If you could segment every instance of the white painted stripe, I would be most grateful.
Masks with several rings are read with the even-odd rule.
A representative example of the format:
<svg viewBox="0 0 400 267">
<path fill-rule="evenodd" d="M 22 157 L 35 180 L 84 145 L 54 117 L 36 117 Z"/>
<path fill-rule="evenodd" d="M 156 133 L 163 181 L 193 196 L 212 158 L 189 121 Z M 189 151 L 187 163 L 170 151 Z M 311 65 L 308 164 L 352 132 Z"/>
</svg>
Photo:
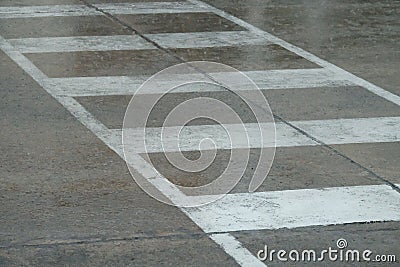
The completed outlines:
<svg viewBox="0 0 400 267">
<path fill-rule="evenodd" d="M 94 51 L 124 50 L 132 50 L 155 49 L 156 47 L 142 38 L 138 35 L 116 35 L 114 36 L 87 36 L 65 37 L 56 37 L 34 38 L 8 39 L 8 41 L 22 53 L 33 53 L 56 52 Z"/>
<path fill-rule="evenodd" d="M 291 228 L 310 226 L 340 224 L 360 222 L 391 221 L 400 221 L 400 194 L 387 185 L 372 185 L 368 186 L 337 187 L 332 188 L 279 191 L 233 194 L 229 194 L 216 202 L 200 207 L 184 209 L 188 216 L 206 232 L 211 233 L 235 231 L 268 229 Z"/>
<path fill-rule="evenodd" d="M 338 144 L 361 143 L 400 142 L 400 117 L 378 117 L 376 118 L 366 118 L 348 119 L 326 120 L 304 121 L 294 121 L 290 123 L 303 130 L 315 138 L 326 144 Z"/>
<path fill-rule="evenodd" d="M 94 77 L 51 78 L 46 81 L 50 86 L 54 87 L 58 95 L 81 96 L 114 95 L 132 95 L 136 93 L 143 94 L 160 94 L 169 91 L 170 79 L 177 80 L 187 81 L 187 75 L 171 76 L 169 80 L 160 80 L 159 86 L 152 88 L 151 91 L 136 91 L 149 77 L 145 76 L 134 77 L 122 76 Z M 334 87 L 351 85 L 353 84 L 324 69 L 292 69 L 290 70 L 249 71 L 244 73 L 258 85 L 262 89 L 284 89 L 325 87 Z M 193 85 L 192 87 L 186 86 L 180 87 L 170 93 L 195 92 L 220 91 L 225 89 L 214 86 Z M 237 90 L 245 90 L 254 89 L 253 85 L 244 84 Z M 217 77 L 221 75 L 229 75 L 229 73 L 220 74 L 212 73 L 210 75 Z M 192 77 L 194 81 L 197 77 Z"/>
<path fill-rule="evenodd" d="M 199 141 L 210 137 L 215 143 L 215 147 L 219 149 L 229 149 L 273 147 L 275 145 L 271 137 L 266 136 L 261 142 L 259 134 L 259 125 L 254 123 L 248 123 L 243 125 L 247 129 L 248 139 L 235 139 L 236 143 L 232 144 L 224 128 L 219 125 L 204 125 L 188 126 L 184 127 L 180 133 L 179 141 L 180 147 L 175 146 L 177 139 L 172 133 L 179 132 L 180 126 L 170 127 L 146 128 L 147 137 L 146 138 L 146 146 L 145 148 L 142 140 L 143 130 L 138 128 L 132 129 L 126 129 L 128 138 L 126 139 L 125 150 L 140 153 L 172 152 L 183 151 L 194 151 L 199 150 Z M 318 143 L 307 137 L 288 125 L 283 123 L 276 123 L 276 146 L 279 147 L 318 145 Z M 231 136 L 238 137 L 243 131 L 242 125 L 232 124 L 224 124 L 224 126 Z M 114 136 L 113 143 L 114 148 L 121 147 L 121 129 L 110 130 L 110 135 Z M 264 133 L 273 132 L 274 125 L 270 123 L 262 123 L 261 125 Z M 214 149 L 212 143 L 202 145 L 202 150 Z M 161 132 L 163 129 L 165 136 L 161 143 Z"/>
<path fill-rule="evenodd" d="M 79 16 L 98 15 L 102 15 L 102 13 L 95 10 L 84 5 L 52 5 L 48 6 L 33 6 L 11 7 L 0 7 L 0 18 L 18 18 L 41 17 L 69 16 Z"/>
<path fill-rule="evenodd" d="M 223 127 L 216 125 L 207 125 L 185 126 L 180 134 L 179 141 L 180 147 L 172 146 L 177 143 L 176 137 L 171 135 L 164 137 L 162 144 L 161 139 L 161 128 L 146 128 L 146 149 L 141 141 L 142 139 L 143 130 L 139 129 L 131 129 L 127 130 L 131 139 L 126 148 L 139 153 L 171 152 L 184 151 L 195 151 L 199 150 L 199 141 L 209 137 L 215 142 L 216 148 L 220 149 L 243 148 L 253 148 L 270 147 L 274 144 L 265 140 L 262 144 L 258 134 L 258 124 L 252 123 L 244 124 L 249 136 L 249 140 L 241 140 L 233 146 L 232 145 Z M 336 144 L 365 143 L 400 142 L 400 117 L 380 117 L 376 118 L 339 119 L 325 120 L 301 121 L 289 122 L 298 127 L 323 143 L 331 145 Z M 276 147 L 289 147 L 318 145 L 320 144 L 307 137 L 285 123 L 278 122 L 276 125 Z M 113 144 L 116 148 L 121 146 L 121 130 L 110 130 L 114 138 Z M 231 135 L 241 131 L 240 125 L 230 124 L 223 124 Z M 175 127 L 164 127 L 164 132 L 176 132 L 181 127 L 177 126 Z M 267 123 L 261 123 L 262 129 L 272 129 L 272 126 Z M 214 147 L 203 146 L 201 150 L 214 149 Z"/>
<path fill-rule="evenodd" d="M 191 2 L 144 2 L 134 3 L 100 4 L 93 4 L 98 8 L 108 13 L 115 14 L 146 14 L 169 13 L 177 13 L 200 12 L 205 12 L 209 10 L 196 4 L 189 3 Z"/>
<path fill-rule="evenodd" d="M 361 78 L 347 71 L 340 68 L 335 65 L 324 60 L 302 49 L 283 40 L 248 23 L 223 11 L 205 3 L 201 1 L 197 0 L 188 0 L 188 2 L 198 5 L 213 12 L 218 15 L 235 23 L 247 29 L 255 34 L 263 36 L 273 43 L 279 45 L 284 48 L 320 66 L 328 69 L 333 72 L 337 75 L 342 77 L 343 80 L 347 80 L 355 84 L 363 87 L 373 93 L 385 99 L 398 105 L 400 105 L 400 96 L 392 93 Z"/>
<path fill-rule="evenodd" d="M 268 45 L 269 41 L 261 36 L 258 36 L 251 32 L 247 31 L 227 31 L 223 32 L 202 32 L 180 33 L 145 34 L 147 35 L 144 35 L 161 46 L 165 48 L 192 48 L 215 47 L 232 46 L 266 44 L 264 45 Z"/>
<path fill-rule="evenodd" d="M 120 14 L 145 14 L 168 13 L 206 12 L 208 9 L 188 2 L 141 2 L 137 3 L 116 3 L 96 4 L 95 6 L 104 11 L 115 15 Z M 84 5 L 40 5 L 42 6 L 0 7 L 0 18 L 18 18 L 41 17 L 70 16 L 84 16 L 103 15 L 103 13 L 94 9 Z"/>
<path fill-rule="evenodd" d="M 260 261 L 244 247 L 242 245 L 235 237 L 227 233 L 222 234 L 214 234 L 210 235 L 211 239 L 222 247 L 226 253 L 234 258 L 241 266 L 246 267 L 265 267 L 266 265 Z"/>
<path fill-rule="evenodd" d="M 156 49 L 156 47 L 137 35 L 116 35 L 112 36 L 87 36 L 65 37 L 22 38 L 16 39 L 8 39 L 10 43 L 23 53 L 63 52 L 86 51 L 100 51 L 123 50 L 131 50 Z M 244 31 L 232 32 L 210 32 L 151 34 L 144 35 L 165 48 L 188 48 L 215 47 L 241 45 L 268 44 L 268 41 L 261 37 L 257 37 L 252 33 Z"/>
</svg>

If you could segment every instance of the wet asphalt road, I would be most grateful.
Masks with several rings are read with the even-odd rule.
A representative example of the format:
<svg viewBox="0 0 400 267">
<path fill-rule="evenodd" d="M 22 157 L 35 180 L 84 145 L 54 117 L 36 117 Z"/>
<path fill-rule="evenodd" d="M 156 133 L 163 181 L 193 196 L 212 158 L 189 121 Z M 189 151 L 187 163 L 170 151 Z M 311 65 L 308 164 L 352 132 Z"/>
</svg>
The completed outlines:
<svg viewBox="0 0 400 267">
<path fill-rule="evenodd" d="M 1 38 L 0 65 L 1 152 L 0 161 L 0 266 L 35 266 L 125 266 L 255 266 L 257 252 L 266 245 L 274 249 L 321 250 L 330 246 L 335 247 L 337 239 L 344 238 L 352 249 L 370 250 L 377 254 L 394 254 L 400 261 L 400 188 L 400 163 L 399 108 L 400 54 L 398 44 L 400 40 L 400 3 L 393 1 L 204 1 L 209 4 L 340 67 L 392 93 L 386 99 L 375 94 L 371 87 L 340 81 L 307 83 L 304 79 L 285 88 L 283 81 L 294 79 L 291 73 L 299 71 L 313 72 L 321 67 L 311 60 L 262 38 L 236 37 L 248 29 L 209 10 L 202 11 L 192 7 L 177 8 L 172 4 L 147 10 L 154 0 L 130 9 L 113 3 L 128 3 L 136 1 L 113 1 L 1 0 L 0 5 L 0 32 Z M 330 123 L 342 119 L 355 121 L 348 127 L 358 127 L 363 119 L 369 119 L 358 134 L 353 136 L 351 130 L 333 126 L 317 135 L 317 129 L 324 127 L 322 123 L 304 130 L 307 137 L 313 136 L 325 145 L 290 144 L 278 146 L 269 176 L 259 188 L 258 193 L 279 191 L 324 189 L 363 186 L 367 188 L 360 201 L 367 204 L 352 208 L 361 219 L 322 223 L 322 215 L 318 214 L 295 227 L 290 225 L 315 206 L 315 211 L 324 206 L 314 194 L 305 198 L 316 203 L 289 211 L 300 217 L 285 217 L 280 223 L 263 224 L 263 216 L 251 218 L 249 223 L 237 221 L 224 224 L 211 215 L 221 209 L 234 214 L 235 205 L 217 206 L 200 214 L 202 218 L 194 220 L 197 210 L 186 210 L 192 219 L 179 209 L 162 203 L 150 197 L 133 181 L 124 161 L 107 141 L 87 123 L 85 115 L 75 111 L 82 107 L 108 130 L 121 130 L 125 110 L 136 86 L 132 79 L 124 83 L 123 77 L 147 77 L 171 65 L 196 60 L 217 61 L 247 72 L 279 71 L 275 90 L 263 90 L 277 122 L 298 125 L 305 121 Z M 161 152 L 150 153 L 149 157 L 157 170 L 169 180 L 179 185 L 196 186 L 210 182 L 222 172 L 229 159 L 229 150 L 220 149 L 214 164 L 204 171 L 190 174 L 172 167 Z M 160 127 L 167 113 L 180 103 L 193 97 L 206 96 L 227 101 L 249 123 L 256 122 L 230 92 L 181 92 L 165 98 L 152 114 L 150 127 Z M 267 266 L 305 265 L 310 266 L 396 266 L 396 263 L 349 263 L 325 261 L 321 263 L 280 262 L 276 260 Z M 247 189 L 259 150 L 254 148 L 242 181 L 232 190 L 231 195 L 248 194 Z M 271 198 L 270 202 L 233 203 L 246 206 L 250 217 L 258 212 L 281 211 Z M 209 235 L 230 233 L 241 246 L 236 252 L 214 242 Z M 60 4 L 82 6 L 86 9 L 64 12 L 53 8 Z M 365 217 L 361 211 L 365 206 L 383 213 L 375 217 Z M 387 194 L 378 195 L 368 189 L 387 185 Z M 392 119 L 380 131 L 373 128 L 386 118 Z M 333 213 L 341 199 L 337 196 L 330 199 Z M 199 151 L 187 151 L 186 156 L 196 158 Z M 208 34 L 200 38 L 190 34 L 198 32 Z M 210 125 L 209 121 L 199 121 L 195 125 Z M 14 9 L 35 5 L 38 9 Z M 218 41 L 215 32 L 227 39 Z M 65 104 L 72 97 L 74 105 Z M 125 36 L 139 37 L 133 41 Z M 239 222 L 240 230 L 232 227 Z M 288 72 L 288 78 L 278 78 Z M 112 77 L 106 81 L 98 77 Z"/>
</svg>

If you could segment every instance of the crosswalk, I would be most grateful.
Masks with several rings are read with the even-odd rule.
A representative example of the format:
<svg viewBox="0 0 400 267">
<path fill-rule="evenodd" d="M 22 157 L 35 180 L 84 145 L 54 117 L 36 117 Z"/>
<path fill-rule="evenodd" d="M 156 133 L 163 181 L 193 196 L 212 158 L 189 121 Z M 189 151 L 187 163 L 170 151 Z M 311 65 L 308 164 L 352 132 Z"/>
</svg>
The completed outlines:
<svg viewBox="0 0 400 267">
<path fill-rule="evenodd" d="M 296 129 L 282 122 L 275 123 L 277 135 L 274 143 L 263 143 L 257 137 L 257 129 L 260 124 L 262 128 L 268 129 L 274 127 L 265 123 L 247 123 L 244 125 L 249 138 L 249 144 L 245 139 L 233 146 L 226 136 L 226 131 L 231 134 L 240 133 L 241 125 L 230 124 L 214 125 L 204 125 L 188 126 L 183 129 L 180 136 L 182 139 L 179 147 L 179 151 L 194 151 L 198 149 L 198 144 L 192 140 L 202 140 L 207 138 L 211 138 L 218 149 L 237 149 L 249 147 L 251 148 L 274 147 L 284 147 L 311 146 L 324 144 L 331 145 L 337 144 L 364 143 L 396 142 L 400 141 L 399 133 L 400 131 L 400 117 L 383 117 L 379 118 L 340 119 L 328 120 L 293 121 L 289 123 L 315 137 L 318 142 L 303 135 Z M 168 133 L 177 132 L 180 128 L 179 126 L 171 127 L 163 127 L 166 136 L 163 140 L 164 148 L 161 143 L 161 127 L 147 127 L 147 133 L 149 137 L 146 140 L 146 147 L 139 142 L 142 129 L 136 128 L 128 129 L 129 135 L 134 138 L 130 142 L 125 144 L 127 148 L 138 153 L 178 152 L 178 147 L 169 147 L 165 145 L 169 143 L 174 143 L 175 139 L 169 136 Z M 116 128 L 110 136 L 115 136 L 115 148 L 120 142 L 121 131 Z M 213 149 L 211 145 L 203 147 L 204 150 Z"/>
<path fill-rule="evenodd" d="M 196 0 L 181 2 L 160 2 L 93 4 L 95 8 L 84 5 L 66 5 L 11 7 L 0 7 L 0 19 L 52 17 L 91 16 L 148 14 L 212 13 L 243 27 L 246 31 L 155 33 L 139 35 L 43 37 L 33 38 L 0 38 L 0 48 L 81 122 L 115 152 L 124 158 L 120 129 L 110 129 L 77 101 L 77 97 L 113 96 L 136 94 L 139 87 L 150 76 L 99 76 L 77 77 L 49 77 L 27 57 L 27 53 L 49 53 L 87 51 L 122 51 L 159 49 L 153 44 L 165 49 L 223 47 L 254 45 L 277 45 L 317 65 L 317 68 L 258 70 L 244 71 L 262 90 L 300 90 L 304 88 L 359 86 L 388 101 L 400 106 L 400 97 L 391 93 L 305 51 L 218 9 Z M 262 264 L 228 232 L 233 231 L 288 228 L 322 225 L 377 221 L 400 221 L 400 202 L 399 185 L 391 184 L 376 185 L 280 191 L 230 194 L 219 200 L 206 206 L 191 208 L 181 208 L 189 217 L 239 263 L 244 266 Z M 197 142 L 190 142 L 210 137 L 216 141 L 217 149 L 261 148 L 270 146 L 287 147 L 315 146 L 360 143 L 400 142 L 400 117 L 360 118 L 276 122 L 276 144 L 261 144 L 257 138 L 250 139 L 250 144 L 244 143 L 232 148 L 224 138 L 223 129 L 215 125 L 201 125 L 189 126 L 181 148 L 184 152 L 198 150 Z M 127 161 L 145 178 L 172 200 L 179 197 L 189 198 L 158 172 L 147 162 L 138 156 Z M 138 142 L 129 143 L 127 148 L 138 153 L 177 152 L 173 149 L 166 151 L 159 142 L 161 127 L 147 128 L 153 138 L 146 149 Z M 191 86 L 176 90 L 170 93 L 192 93 L 222 90 L 215 87 Z M 140 91 L 140 94 L 165 94 L 165 84 L 161 81 L 159 85 L 148 91 Z M 250 135 L 257 125 L 247 122 L 246 127 Z M 250 86 L 243 84 L 237 90 L 252 90 Z M 139 134 L 143 129 L 131 129 L 133 137 L 136 130 Z M 235 124 L 226 124 L 234 132 Z M 171 79 L 188 79 L 179 75 Z M 217 77 L 227 73 L 212 73 Z"/>
</svg>

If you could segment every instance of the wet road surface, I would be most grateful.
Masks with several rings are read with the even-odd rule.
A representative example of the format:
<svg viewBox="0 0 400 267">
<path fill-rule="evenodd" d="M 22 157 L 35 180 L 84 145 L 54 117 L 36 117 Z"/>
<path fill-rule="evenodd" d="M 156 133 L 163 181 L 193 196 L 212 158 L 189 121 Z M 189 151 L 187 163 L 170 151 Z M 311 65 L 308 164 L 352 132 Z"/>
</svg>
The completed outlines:
<svg viewBox="0 0 400 267">
<path fill-rule="evenodd" d="M 350 249 L 371 250 L 373 254 L 396 255 L 400 259 L 400 175 L 400 98 L 399 3 L 390 1 L 225 1 L 109 1 L 5 0 L 0 2 L 1 149 L 0 266 L 27 265 L 51 266 L 55 265 L 210 266 L 284 266 L 288 264 L 279 260 L 260 262 L 256 254 L 267 245 L 271 249 L 321 250 L 337 246 L 336 241 L 341 238 L 346 239 Z M 252 146 L 249 163 L 240 182 L 225 198 L 198 208 L 179 208 L 164 204 L 150 197 L 133 181 L 121 150 L 121 131 L 125 111 L 132 96 L 146 79 L 157 72 L 175 64 L 199 60 L 221 62 L 244 72 L 257 83 L 268 100 L 276 122 L 277 138 L 275 158 L 269 175 L 255 193 L 248 193 L 248 185 L 257 163 L 260 147 Z M 174 168 L 157 146 L 147 154 L 154 168 L 138 166 L 135 175 L 145 178 L 147 174 L 157 171 L 166 179 L 180 186 L 197 186 L 206 184 L 221 174 L 229 161 L 231 151 L 221 143 L 214 163 L 203 171 L 191 173 Z M 151 115 L 148 127 L 155 131 L 161 128 L 167 113 L 184 101 L 198 97 L 211 97 L 226 102 L 249 124 L 258 123 L 235 94 L 222 90 L 184 88 L 180 91 L 165 95 Z M 192 123 L 199 140 L 217 129 L 211 121 L 199 120 Z M 321 262 L 295 264 L 317 266 L 351 266 L 356 263 L 325 260 Z M 146 102 L 150 95 L 165 93 L 161 87 L 135 97 Z M 198 158 L 198 149 L 188 149 L 184 154 L 189 158 Z M 397 263 L 370 263 L 385 266 Z"/>
</svg>

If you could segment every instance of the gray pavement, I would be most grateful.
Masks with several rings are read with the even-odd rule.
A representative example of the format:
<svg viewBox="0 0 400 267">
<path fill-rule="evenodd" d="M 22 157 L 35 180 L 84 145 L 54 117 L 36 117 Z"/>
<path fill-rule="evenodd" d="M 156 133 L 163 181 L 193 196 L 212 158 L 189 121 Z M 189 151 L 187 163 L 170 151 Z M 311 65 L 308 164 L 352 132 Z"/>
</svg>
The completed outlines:
<svg viewBox="0 0 400 267">
<path fill-rule="evenodd" d="M 228 1 L 224 0 L 190 1 L 103 1 L 19 0 L 0 2 L 0 108 L 1 112 L 0 199 L 0 266 L 256 266 L 264 264 L 271 266 L 397 266 L 400 259 L 400 163 L 399 39 L 399 1 Z M 238 185 L 222 200 L 197 208 L 179 208 L 162 203 L 151 197 L 133 180 L 121 152 L 120 132 L 127 106 L 137 87 L 148 77 L 174 64 L 199 60 L 214 61 L 229 65 L 254 77 L 268 100 L 277 125 L 277 148 L 270 173 L 254 194 L 247 191 L 258 162 L 260 147 L 251 148 L 249 163 Z M 182 186 L 201 186 L 214 180 L 226 169 L 233 149 L 218 149 L 214 162 L 205 170 L 193 173 L 174 168 L 161 150 L 148 154 L 147 162 L 134 164 L 134 178 L 151 181 L 145 186 L 156 191 L 164 190 L 146 176 L 156 170 L 167 180 Z M 267 245 L 271 249 L 320 251 L 329 247 L 337 248 L 336 240 L 346 239 L 349 249 L 370 250 L 376 255 L 397 255 L 397 263 L 325 261 L 319 262 L 259 261 L 256 254 Z M 216 98 L 232 107 L 245 124 L 258 122 L 238 96 L 228 91 L 195 91 L 167 93 L 151 112 L 147 127 L 159 130 L 169 112 L 186 100 L 201 97 Z M 214 121 L 197 118 L 189 124 L 200 136 Z M 200 156 L 199 151 L 185 151 L 184 156 L 194 160 Z M 143 94 L 134 96 L 145 104 L 153 95 Z M 156 94 L 162 94 L 162 88 L 155 88 Z M 250 38 L 239 38 L 244 31 Z M 138 37 L 133 41 L 125 36 Z M 333 63 L 341 70 L 322 60 Z"/>
</svg>

